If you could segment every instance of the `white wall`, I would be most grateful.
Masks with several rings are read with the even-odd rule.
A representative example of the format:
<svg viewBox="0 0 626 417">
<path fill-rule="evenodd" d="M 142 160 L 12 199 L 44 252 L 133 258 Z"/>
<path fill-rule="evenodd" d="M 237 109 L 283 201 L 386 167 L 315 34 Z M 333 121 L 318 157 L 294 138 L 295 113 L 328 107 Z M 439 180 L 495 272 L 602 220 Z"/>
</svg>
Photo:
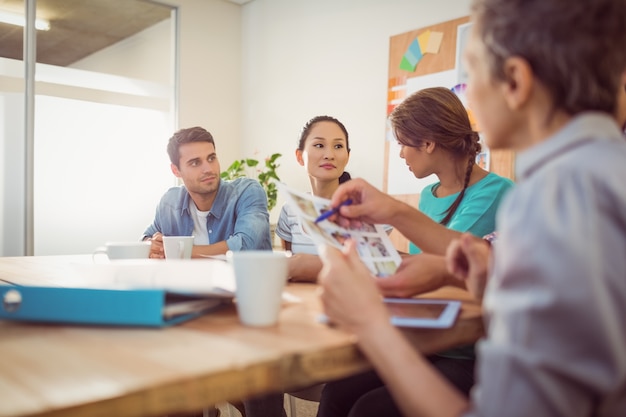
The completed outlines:
<svg viewBox="0 0 626 417">
<path fill-rule="evenodd" d="M 296 162 L 293 154 L 301 128 L 311 117 L 321 114 L 333 115 L 345 123 L 350 135 L 351 159 L 347 169 L 355 177 L 363 177 L 382 189 L 389 47 L 390 36 L 449 20 L 469 14 L 469 0 L 254 0 L 243 7 L 243 108 L 241 122 L 243 132 L 242 149 L 245 156 L 258 150 L 262 155 L 279 151 L 284 155 L 278 172 L 282 179 L 298 189 L 309 190 L 309 183 L 304 171 Z"/>
<path fill-rule="evenodd" d="M 213 134 L 216 142 L 216 150 L 221 161 L 231 161 L 239 158 L 241 138 L 241 105 L 242 101 L 241 74 L 249 68 L 242 63 L 241 42 L 241 6 L 222 0 L 164 0 L 165 3 L 179 6 L 180 16 L 180 94 L 179 127 L 203 126 Z"/>
</svg>

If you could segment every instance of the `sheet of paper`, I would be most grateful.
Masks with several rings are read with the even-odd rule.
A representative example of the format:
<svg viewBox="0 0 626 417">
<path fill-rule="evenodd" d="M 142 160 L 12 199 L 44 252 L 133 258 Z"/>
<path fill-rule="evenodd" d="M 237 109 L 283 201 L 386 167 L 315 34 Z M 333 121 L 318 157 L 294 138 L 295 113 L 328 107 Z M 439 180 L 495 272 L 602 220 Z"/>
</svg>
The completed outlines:
<svg viewBox="0 0 626 417">
<path fill-rule="evenodd" d="M 282 183 L 277 183 L 279 191 L 283 193 L 287 201 L 298 213 L 304 231 L 317 243 L 326 243 L 341 249 L 348 238 L 356 241 L 359 254 L 362 261 L 369 268 L 373 275 L 380 277 L 385 277 L 394 273 L 401 262 L 401 257 L 393 245 L 383 225 L 376 225 L 363 223 L 360 228 L 345 228 L 329 220 L 324 220 L 316 224 L 315 219 L 331 208 L 329 200 L 317 197 L 310 194 L 300 192 L 289 187 Z"/>
<path fill-rule="evenodd" d="M 234 294 L 235 286 L 234 273 L 231 265 L 221 260 L 207 259 L 177 260 L 164 260 L 138 259 L 136 260 L 127 260 L 111 261 L 106 263 L 78 264 L 73 264 L 73 273 L 68 274 L 66 278 L 55 282 L 58 286 L 73 287 L 100 288 L 125 288 L 129 289 L 148 288 L 157 288 L 180 293 L 232 298 Z"/>
</svg>

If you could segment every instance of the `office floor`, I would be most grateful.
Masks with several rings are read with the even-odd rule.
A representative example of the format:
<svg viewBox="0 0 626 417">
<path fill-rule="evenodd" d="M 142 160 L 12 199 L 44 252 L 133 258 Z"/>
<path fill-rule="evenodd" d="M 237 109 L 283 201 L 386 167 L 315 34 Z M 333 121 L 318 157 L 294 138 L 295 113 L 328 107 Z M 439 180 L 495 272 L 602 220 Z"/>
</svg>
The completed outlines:
<svg viewBox="0 0 626 417">
<path fill-rule="evenodd" d="M 295 398 L 296 411 L 295 415 L 290 415 L 290 405 L 286 395 L 285 397 L 285 409 L 288 417 L 315 417 L 317 413 L 318 403 Z M 221 412 L 221 417 L 241 417 L 239 412 L 233 407 L 226 404 L 222 404 L 218 407 Z"/>
</svg>

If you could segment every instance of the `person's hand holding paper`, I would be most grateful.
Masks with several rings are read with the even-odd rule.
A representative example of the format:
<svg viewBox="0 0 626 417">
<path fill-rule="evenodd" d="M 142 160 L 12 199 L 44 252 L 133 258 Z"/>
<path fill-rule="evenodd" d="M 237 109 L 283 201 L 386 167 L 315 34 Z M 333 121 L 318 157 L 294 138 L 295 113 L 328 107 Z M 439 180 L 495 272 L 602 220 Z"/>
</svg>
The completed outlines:
<svg viewBox="0 0 626 417">
<path fill-rule="evenodd" d="M 360 258 L 356 248 L 356 242 L 348 239 L 342 251 L 325 243 L 319 246 L 319 253 L 324 265 L 317 279 L 323 289 L 321 298 L 325 313 L 329 321 L 357 335 L 363 329 L 374 329 L 378 327 L 374 324 L 378 322 L 385 326 L 389 324 L 389 316 L 382 302 L 382 298 L 375 285 L 372 275 Z"/>
<path fill-rule="evenodd" d="M 390 275 L 383 280 L 377 280 L 376 283 L 380 292 L 386 297 L 408 297 L 436 290 L 446 285 L 452 285 L 464 288 L 464 282 L 456 278 L 446 270 L 446 261 L 443 256 L 424 253 L 403 257 L 402 262 L 394 274 Z"/>
<path fill-rule="evenodd" d="M 416 208 L 381 191 L 362 179 L 354 179 L 340 185 L 333 195 L 330 201 L 331 207 L 338 207 L 344 200 L 352 199 L 352 204 L 339 207 L 339 214 L 331 217 L 332 220 L 343 227 L 359 227 L 362 223 L 385 224 L 392 226 L 425 252 L 444 255 L 448 244 L 461 234 L 438 223 Z"/>
<path fill-rule="evenodd" d="M 333 195 L 331 201 L 331 207 L 339 207 L 338 216 L 334 216 L 332 220 L 345 227 L 353 226 L 360 227 L 362 222 L 376 224 L 393 223 L 395 205 L 400 202 L 394 198 L 380 191 L 362 179 L 354 179 L 340 185 Z M 346 200 L 351 200 L 351 204 L 344 204 Z"/>
</svg>

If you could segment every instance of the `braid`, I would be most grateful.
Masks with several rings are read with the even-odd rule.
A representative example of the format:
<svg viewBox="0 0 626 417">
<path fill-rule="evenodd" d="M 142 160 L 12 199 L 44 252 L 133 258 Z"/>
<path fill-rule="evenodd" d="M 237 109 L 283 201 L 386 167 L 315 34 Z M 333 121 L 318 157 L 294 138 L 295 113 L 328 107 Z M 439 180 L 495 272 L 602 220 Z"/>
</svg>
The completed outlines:
<svg viewBox="0 0 626 417">
<path fill-rule="evenodd" d="M 446 215 L 439 223 L 443 225 L 447 225 L 458 208 L 463 198 L 471 177 L 472 170 L 475 163 L 476 155 L 480 152 L 481 148 L 479 141 L 479 136 L 475 131 L 465 137 L 469 140 L 468 155 L 468 160 L 463 187 L 463 188 L 455 200 L 447 210 L 445 211 Z"/>
</svg>

